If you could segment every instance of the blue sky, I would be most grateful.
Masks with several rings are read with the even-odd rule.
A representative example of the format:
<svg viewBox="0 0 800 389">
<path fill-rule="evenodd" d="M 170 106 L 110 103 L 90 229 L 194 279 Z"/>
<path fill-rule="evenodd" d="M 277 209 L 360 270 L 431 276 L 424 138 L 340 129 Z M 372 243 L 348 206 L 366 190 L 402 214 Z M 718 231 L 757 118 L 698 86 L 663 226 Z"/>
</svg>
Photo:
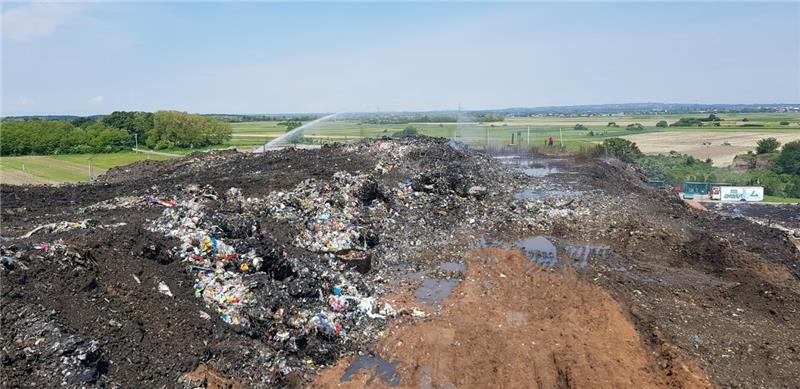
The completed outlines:
<svg viewBox="0 0 800 389">
<path fill-rule="evenodd" d="M 259 3 L 247 2 L 225 3 L 2 3 L 2 114 L 94 114 L 114 111 L 174 109 L 203 113 L 253 113 L 455 109 L 459 104 L 466 109 L 635 102 L 728 103 L 800 103 L 800 3 L 730 3 L 708 2 L 638 3 Z"/>
</svg>

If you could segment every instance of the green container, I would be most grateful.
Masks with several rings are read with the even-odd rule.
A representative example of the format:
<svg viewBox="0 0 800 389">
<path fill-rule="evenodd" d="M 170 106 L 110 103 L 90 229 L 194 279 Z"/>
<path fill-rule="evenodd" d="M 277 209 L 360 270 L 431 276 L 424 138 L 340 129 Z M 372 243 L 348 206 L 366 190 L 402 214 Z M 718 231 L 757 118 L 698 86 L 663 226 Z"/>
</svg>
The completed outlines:
<svg viewBox="0 0 800 389">
<path fill-rule="evenodd" d="M 690 199 L 698 197 L 708 196 L 711 188 L 711 184 L 706 182 L 684 182 L 681 187 L 681 193 L 684 198 Z"/>
</svg>

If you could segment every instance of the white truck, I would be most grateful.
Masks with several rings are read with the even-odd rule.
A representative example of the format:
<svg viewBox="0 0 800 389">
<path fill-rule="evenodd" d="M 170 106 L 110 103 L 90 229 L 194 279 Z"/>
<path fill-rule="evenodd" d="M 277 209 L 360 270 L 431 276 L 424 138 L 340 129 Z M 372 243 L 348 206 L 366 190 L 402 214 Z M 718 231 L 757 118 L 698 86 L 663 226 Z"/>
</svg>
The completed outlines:
<svg viewBox="0 0 800 389">
<path fill-rule="evenodd" d="M 714 200 L 729 201 L 741 201 L 756 202 L 763 201 L 764 197 L 764 192 L 763 187 L 741 186 L 722 186 L 720 187 L 713 187 L 711 193 L 711 198 Z"/>
</svg>

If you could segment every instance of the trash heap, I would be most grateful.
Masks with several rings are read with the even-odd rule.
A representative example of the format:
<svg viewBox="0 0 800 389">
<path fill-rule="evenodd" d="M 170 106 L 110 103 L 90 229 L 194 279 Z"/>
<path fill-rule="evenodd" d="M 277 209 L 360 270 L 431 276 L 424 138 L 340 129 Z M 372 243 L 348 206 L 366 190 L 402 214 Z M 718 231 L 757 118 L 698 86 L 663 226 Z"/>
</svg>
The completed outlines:
<svg viewBox="0 0 800 389">
<path fill-rule="evenodd" d="M 274 217 L 298 223 L 299 232 L 295 239 L 296 246 L 315 252 L 333 253 L 352 248 L 361 236 L 361 228 L 356 223 L 359 201 L 356 195 L 365 179 L 364 175 L 338 172 L 333 175 L 332 183 L 325 183 L 314 180 L 305 180 L 290 192 L 278 192 L 269 195 L 266 200 Z"/>
<path fill-rule="evenodd" d="M 245 253 L 237 253 L 233 247 L 225 243 L 219 236 L 222 232 L 221 228 L 215 225 L 207 226 L 206 219 L 206 201 L 218 199 L 216 195 L 209 189 L 202 194 L 171 202 L 175 204 L 166 208 L 163 215 L 150 226 L 151 231 L 163 233 L 167 236 L 178 238 L 181 243 L 174 254 L 189 264 L 196 273 L 196 279 L 194 287 L 195 295 L 202 298 L 210 308 L 214 309 L 223 321 L 230 324 L 248 326 L 248 321 L 241 311 L 243 306 L 255 302 L 255 298 L 249 291 L 248 286 L 244 283 L 242 275 L 251 269 L 257 269 L 263 260 L 252 251 Z"/>
</svg>

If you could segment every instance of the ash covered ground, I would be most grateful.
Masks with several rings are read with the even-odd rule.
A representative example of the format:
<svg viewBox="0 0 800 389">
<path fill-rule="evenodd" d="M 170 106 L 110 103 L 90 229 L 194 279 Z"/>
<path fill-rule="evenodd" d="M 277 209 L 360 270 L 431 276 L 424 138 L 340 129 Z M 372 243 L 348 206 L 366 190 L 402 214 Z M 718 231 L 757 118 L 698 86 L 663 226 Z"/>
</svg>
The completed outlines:
<svg viewBox="0 0 800 389">
<path fill-rule="evenodd" d="M 56 187 L 2 187 L 2 387 L 278 387 L 331 386 L 472 387 L 482 378 L 511 387 L 529 381 L 541 386 L 598 387 L 797 387 L 800 383 L 800 283 L 799 253 L 785 232 L 742 219 L 689 208 L 673 194 L 648 188 L 638 170 L 606 158 L 534 155 L 495 159 L 440 138 L 371 141 L 312 150 L 285 150 L 259 155 L 227 151 L 195 154 L 179 161 L 145 162 L 110 171 L 92 184 Z M 611 343 L 604 329 L 624 328 L 625 350 L 600 347 Z M 364 362 L 365 357 L 389 360 L 390 373 Z M 422 355 L 453 356 L 446 367 Z M 507 341 L 531 345 L 509 355 Z M 575 328 L 562 331 L 558 320 L 573 323 Z M 428 335 L 438 341 L 414 344 Z M 354 374 L 351 363 L 367 366 Z M 440 341 L 442 348 L 421 350 Z M 504 371 L 513 361 L 520 369 Z M 538 368 L 524 369 L 530 359 Z M 611 360 L 600 355 L 625 355 Z"/>
</svg>

